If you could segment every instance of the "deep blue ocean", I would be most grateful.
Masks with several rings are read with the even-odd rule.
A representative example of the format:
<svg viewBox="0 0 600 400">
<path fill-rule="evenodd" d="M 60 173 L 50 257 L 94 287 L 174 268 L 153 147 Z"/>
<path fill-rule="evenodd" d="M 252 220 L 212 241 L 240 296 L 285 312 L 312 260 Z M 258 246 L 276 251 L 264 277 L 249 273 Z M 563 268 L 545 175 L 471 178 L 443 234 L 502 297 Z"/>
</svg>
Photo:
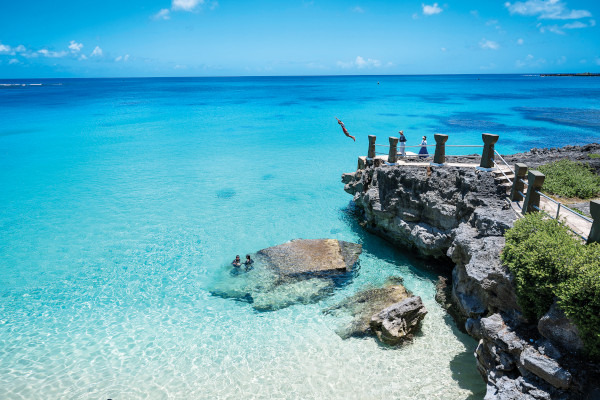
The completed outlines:
<svg viewBox="0 0 600 400">
<path fill-rule="evenodd" d="M 410 144 L 418 144 L 422 135 L 449 134 L 448 144 L 480 144 L 483 131 L 501 135 L 496 149 L 504 153 L 600 141 L 600 78 L 503 75 L 461 76 L 384 76 L 322 77 L 0 80 L 0 399 L 238 399 L 242 398 L 287 399 L 478 399 L 486 390 L 472 355 L 477 342 L 460 332 L 434 300 L 435 275 L 429 263 L 364 232 L 357 224 L 339 176 L 356 169 L 357 157 L 367 153 L 367 135 L 374 134 L 383 145 L 402 128 Z M 359 268 L 352 278 L 316 302 L 294 304 L 274 311 L 258 311 L 251 303 L 214 294 L 216 289 L 234 285 L 228 264 L 235 255 L 250 253 L 297 238 L 334 238 L 364 244 Z M 364 288 L 380 286 L 391 276 L 402 276 L 406 287 L 422 298 L 429 312 L 414 343 L 395 350 L 381 346 L 372 339 L 342 339 L 336 332 L 349 318 L 322 311 Z M 344 136 L 334 117 L 342 119 L 356 142 Z"/>
</svg>

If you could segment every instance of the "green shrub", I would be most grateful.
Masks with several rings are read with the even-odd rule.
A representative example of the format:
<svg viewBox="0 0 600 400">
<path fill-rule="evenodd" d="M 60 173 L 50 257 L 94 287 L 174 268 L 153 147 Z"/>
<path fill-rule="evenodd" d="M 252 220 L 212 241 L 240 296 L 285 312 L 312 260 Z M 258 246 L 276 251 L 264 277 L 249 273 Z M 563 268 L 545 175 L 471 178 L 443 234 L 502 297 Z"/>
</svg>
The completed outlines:
<svg viewBox="0 0 600 400">
<path fill-rule="evenodd" d="M 569 265 L 570 273 L 570 278 L 558 286 L 557 294 L 560 306 L 579 329 L 580 334 L 591 356 L 595 358 L 600 358 L 600 244 L 594 243 L 586 246 L 579 246 L 585 251 L 580 251 L 577 258 Z"/>
<path fill-rule="evenodd" d="M 547 312 L 554 300 L 556 287 L 564 278 L 565 271 L 561 268 L 572 259 L 576 253 L 576 242 L 567 229 L 560 222 L 550 219 L 545 219 L 542 213 L 531 213 L 516 222 L 513 228 L 505 233 L 506 243 L 501 256 L 503 261 L 509 268 L 515 277 L 516 291 L 519 303 L 526 318 L 531 319 L 537 319 Z"/>
<path fill-rule="evenodd" d="M 584 245 L 570 233 L 569 229 L 556 220 L 544 218 L 543 213 L 530 213 L 515 223 L 514 227 L 505 233 L 506 244 L 501 256 L 502 260 L 514 275 L 518 301 L 525 317 L 531 320 L 536 320 L 548 311 L 554 300 L 558 298 L 558 304 L 578 328 L 589 355 L 595 358 L 600 358 L 600 244 Z"/>
<path fill-rule="evenodd" d="M 570 198 L 588 199 L 594 197 L 600 193 L 600 177 L 596 174 L 586 165 L 582 163 L 564 159 L 543 165 L 538 168 L 539 171 L 546 175 L 542 191 L 552 194 Z"/>
<path fill-rule="evenodd" d="M 589 153 L 589 158 L 595 159 L 600 158 L 600 154 L 592 153 L 590 155 Z"/>
</svg>

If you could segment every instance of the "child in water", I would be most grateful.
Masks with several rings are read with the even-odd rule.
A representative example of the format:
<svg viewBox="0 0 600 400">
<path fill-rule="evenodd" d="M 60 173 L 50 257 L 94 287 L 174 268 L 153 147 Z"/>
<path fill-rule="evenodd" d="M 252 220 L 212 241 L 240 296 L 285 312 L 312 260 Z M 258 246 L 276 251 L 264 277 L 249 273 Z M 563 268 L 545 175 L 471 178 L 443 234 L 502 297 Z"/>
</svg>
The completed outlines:
<svg viewBox="0 0 600 400">
<path fill-rule="evenodd" d="M 244 263 L 246 272 L 252 269 L 253 269 L 253 264 L 255 262 L 251 259 L 250 255 L 246 255 L 246 260 Z"/>
<path fill-rule="evenodd" d="M 235 267 L 238 268 L 241 266 L 241 262 L 240 257 L 239 255 L 236 255 L 236 257 L 231 264 Z"/>
</svg>

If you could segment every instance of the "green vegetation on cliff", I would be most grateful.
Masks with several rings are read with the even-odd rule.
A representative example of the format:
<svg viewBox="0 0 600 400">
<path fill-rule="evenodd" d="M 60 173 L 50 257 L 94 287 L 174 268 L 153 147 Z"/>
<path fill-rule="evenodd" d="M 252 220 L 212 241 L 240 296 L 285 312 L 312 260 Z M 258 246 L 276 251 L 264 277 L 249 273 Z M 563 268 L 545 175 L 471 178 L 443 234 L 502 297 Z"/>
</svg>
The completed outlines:
<svg viewBox="0 0 600 400">
<path fill-rule="evenodd" d="M 506 244 L 501 256 L 502 260 L 514 275 L 518 300 L 524 314 L 530 320 L 538 319 L 547 312 L 555 299 L 565 313 L 578 328 L 582 339 L 590 356 L 600 359 L 600 243 L 586 245 L 572 235 L 568 228 L 556 220 L 545 218 L 542 213 L 531 213 L 514 223 L 514 227 L 505 233 Z"/>
<path fill-rule="evenodd" d="M 594 197 L 600 193 L 600 177 L 591 170 L 586 164 L 572 161 L 567 159 L 557 161 L 543 165 L 538 168 L 539 171 L 546 175 L 542 190 L 548 193 L 569 198 L 573 198 L 588 199 Z"/>
</svg>

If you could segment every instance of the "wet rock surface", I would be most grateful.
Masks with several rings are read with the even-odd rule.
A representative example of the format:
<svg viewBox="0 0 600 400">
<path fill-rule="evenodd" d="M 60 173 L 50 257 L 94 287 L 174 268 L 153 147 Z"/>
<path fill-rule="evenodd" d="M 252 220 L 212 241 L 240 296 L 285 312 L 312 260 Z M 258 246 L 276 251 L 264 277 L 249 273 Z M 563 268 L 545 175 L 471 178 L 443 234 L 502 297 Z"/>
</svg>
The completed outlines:
<svg viewBox="0 0 600 400">
<path fill-rule="evenodd" d="M 276 246 L 261 250 L 252 257 L 254 261 L 253 268 L 247 271 L 243 268 L 226 267 L 221 270 L 221 275 L 211 290 L 212 295 L 247 302 L 260 311 L 273 311 L 293 305 L 314 303 L 331 294 L 337 285 L 343 284 L 352 278 L 352 270 L 357 262 L 362 250 L 361 245 L 332 239 L 322 239 L 308 240 L 298 239 Z"/>
</svg>

